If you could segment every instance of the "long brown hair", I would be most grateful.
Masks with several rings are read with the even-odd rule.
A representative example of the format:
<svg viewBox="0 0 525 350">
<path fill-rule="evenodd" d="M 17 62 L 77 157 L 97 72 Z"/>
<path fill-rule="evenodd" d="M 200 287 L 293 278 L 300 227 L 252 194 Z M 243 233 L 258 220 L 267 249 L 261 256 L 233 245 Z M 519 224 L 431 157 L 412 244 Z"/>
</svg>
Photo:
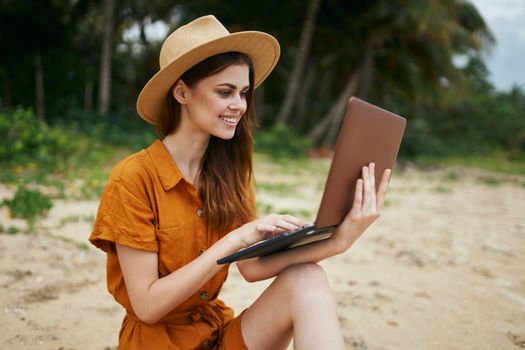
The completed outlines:
<svg viewBox="0 0 525 350">
<path fill-rule="evenodd" d="M 223 140 L 212 135 L 205 153 L 201 161 L 201 169 L 198 181 L 199 186 L 198 190 L 200 198 L 206 211 L 208 226 L 223 232 L 234 228 L 254 219 L 256 215 L 252 187 L 252 179 L 253 175 L 252 162 L 253 144 L 252 129 L 256 124 L 254 105 L 253 66 L 251 59 L 247 55 L 237 52 L 228 52 L 212 56 L 194 66 L 184 73 L 181 78 L 188 87 L 193 88 L 200 80 L 217 73 L 232 65 L 247 65 L 249 69 L 249 79 L 250 87 L 246 94 L 247 104 L 247 109 L 236 128 L 234 137 L 230 140 Z M 175 131 L 180 121 L 180 104 L 174 99 L 171 88 L 165 106 L 165 112 L 159 118 L 157 122 L 157 133 L 162 138 Z"/>
</svg>

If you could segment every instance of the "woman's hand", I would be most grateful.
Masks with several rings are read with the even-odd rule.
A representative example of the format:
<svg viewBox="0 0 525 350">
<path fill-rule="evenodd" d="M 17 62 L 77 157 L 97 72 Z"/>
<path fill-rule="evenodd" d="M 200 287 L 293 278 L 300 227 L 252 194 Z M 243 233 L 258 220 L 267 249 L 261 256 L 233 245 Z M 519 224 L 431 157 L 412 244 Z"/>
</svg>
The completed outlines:
<svg viewBox="0 0 525 350">
<path fill-rule="evenodd" d="M 379 216 L 384 204 L 391 171 L 390 169 L 385 170 L 376 193 L 375 176 L 374 177 L 375 168 L 375 164 L 370 162 L 369 166 L 364 166 L 362 170 L 362 178 L 358 179 L 355 190 L 353 205 L 341 224 L 336 230 L 332 236 L 335 244 L 337 253 L 341 253 L 347 250 L 360 236 Z"/>
<path fill-rule="evenodd" d="M 240 240 L 242 247 L 248 247 L 260 241 L 282 233 L 288 231 L 292 230 L 305 225 L 305 221 L 290 215 L 270 214 L 259 219 L 246 224 L 232 232 Z"/>
</svg>

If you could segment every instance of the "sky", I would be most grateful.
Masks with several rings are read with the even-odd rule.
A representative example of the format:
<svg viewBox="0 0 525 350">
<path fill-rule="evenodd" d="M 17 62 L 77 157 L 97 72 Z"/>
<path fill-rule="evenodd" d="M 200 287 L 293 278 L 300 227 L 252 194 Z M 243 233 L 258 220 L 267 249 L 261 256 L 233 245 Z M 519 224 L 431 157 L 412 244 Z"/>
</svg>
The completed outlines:
<svg viewBox="0 0 525 350">
<path fill-rule="evenodd" d="M 496 39 L 496 44 L 489 53 L 483 55 L 488 68 L 490 72 L 490 80 L 498 90 L 509 90 L 514 83 L 525 89 L 525 0 L 470 0 L 477 8 L 488 25 Z"/>
</svg>

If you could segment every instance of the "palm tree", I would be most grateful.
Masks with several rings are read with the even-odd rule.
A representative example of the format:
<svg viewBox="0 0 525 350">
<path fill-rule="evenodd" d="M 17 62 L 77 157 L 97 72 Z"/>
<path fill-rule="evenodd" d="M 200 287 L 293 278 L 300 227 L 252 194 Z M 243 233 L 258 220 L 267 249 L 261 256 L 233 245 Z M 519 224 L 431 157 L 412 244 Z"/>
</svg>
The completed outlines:
<svg viewBox="0 0 525 350">
<path fill-rule="evenodd" d="M 303 25 L 303 29 L 301 33 L 301 38 L 293 68 L 287 87 L 285 98 L 282 104 L 276 120 L 277 123 L 286 124 L 288 121 L 294 105 L 298 96 L 302 75 L 308 59 L 309 50 L 315 29 L 315 24 L 317 15 L 321 0 L 310 0 Z"/>
<path fill-rule="evenodd" d="M 103 30 L 103 36 L 101 54 L 99 88 L 99 99 L 98 110 L 99 114 L 104 115 L 108 112 L 110 102 L 111 84 L 111 71 L 112 65 L 111 65 L 113 50 L 114 17 L 115 7 L 115 0 L 105 0 L 104 3 Z"/>
<path fill-rule="evenodd" d="M 359 34 L 357 65 L 350 70 L 344 87 L 330 110 L 310 132 L 311 137 L 324 144 L 333 144 L 343 115 L 345 105 L 351 94 L 380 101 L 389 91 L 398 90 L 410 101 L 423 91 L 416 91 L 416 86 L 438 87 L 443 80 L 451 82 L 459 80 L 459 70 L 454 67 L 452 60 L 454 54 L 462 54 L 473 55 L 480 51 L 485 45 L 494 42 L 493 38 L 485 23 L 476 9 L 472 4 L 459 0 L 427 0 L 415 2 L 407 0 L 378 0 L 359 7 L 355 10 L 361 21 L 348 23 L 353 27 L 346 30 Z"/>
</svg>

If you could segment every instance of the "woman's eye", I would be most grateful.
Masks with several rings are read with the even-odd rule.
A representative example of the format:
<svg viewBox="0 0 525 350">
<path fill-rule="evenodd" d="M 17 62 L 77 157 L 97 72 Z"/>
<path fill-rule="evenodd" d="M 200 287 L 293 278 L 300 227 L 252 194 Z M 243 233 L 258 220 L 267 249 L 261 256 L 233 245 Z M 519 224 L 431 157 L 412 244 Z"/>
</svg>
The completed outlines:
<svg viewBox="0 0 525 350">
<path fill-rule="evenodd" d="M 242 91 L 241 93 L 241 97 L 245 99 L 247 97 L 248 93 L 248 91 Z"/>
<path fill-rule="evenodd" d="M 231 94 L 231 92 L 227 90 L 225 91 L 219 91 L 218 94 L 222 97 L 229 97 Z"/>
</svg>

